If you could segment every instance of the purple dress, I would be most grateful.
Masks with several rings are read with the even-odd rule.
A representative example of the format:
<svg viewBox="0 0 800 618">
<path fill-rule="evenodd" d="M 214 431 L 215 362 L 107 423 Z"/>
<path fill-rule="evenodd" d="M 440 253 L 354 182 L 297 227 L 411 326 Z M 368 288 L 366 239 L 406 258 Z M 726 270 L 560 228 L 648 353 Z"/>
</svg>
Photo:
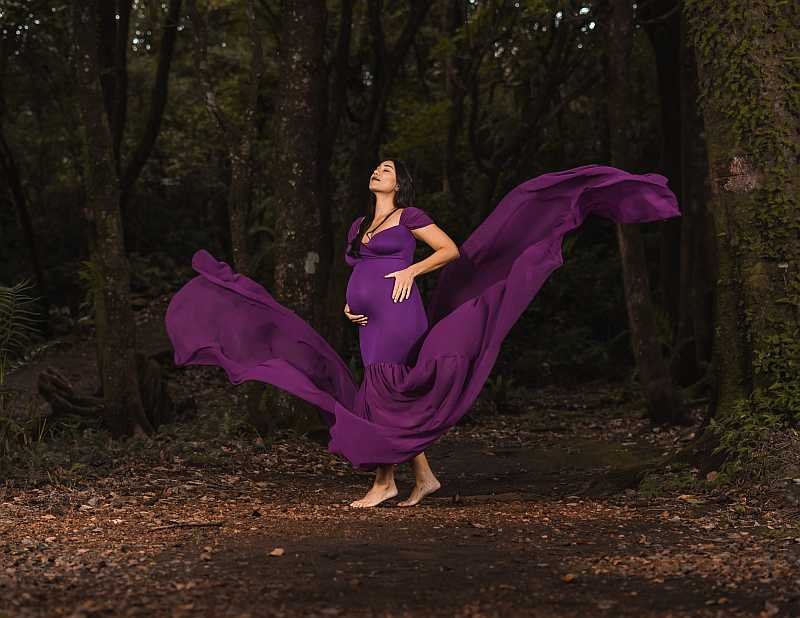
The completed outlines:
<svg viewBox="0 0 800 618">
<path fill-rule="evenodd" d="M 397 364 L 409 364 L 413 362 L 413 354 L 428 329 L 428 322 L 421 296 L 415 280 L 408 298 L 400 302 L 394 302 L 391 297 L 395 281 L 394 277 L 386 278 L 386 274 L 407 268 L 413 261 L 417 241 L 410 230 L 434 223 L 428 214 L 418 207 L 406 207 L 401 210 L 399 224 L 379 231 L 365 244 L 361 241 L 359 258 L 345 254 L 345 262 L 353 268 L 346 291 L 346 301 L 352 313 L 365 314 L 368 318 L 367 326 L 358 326 L 361 357 L 365 367 L 377 362 Z M 364 216 L 354 219 L 348 232 L 346 250 L 356 234 Z"/>
<path fill-rule="evenodd" d="M 644 223 L 680 216 L 676 198 L 663 175 L 652 173 L 637 175 L 609 166 L 592 164 L 531 178 L 512 189 L 459 248 L 460 257 L 438 271 L 438 279 L 427 313 L 415 283 L 409 298 L 397 304 L 390 299 L 395 279 L 383 277 L 412 263 L 416 240 L 410 230 L 433 223 L 429 215 L 417 207 L 404 208 L 398 225 L 377 232 L 366 245 L 361 244 L 361 258 L 343 257 L 353 267 L 345 298 L 353 313 L 367 314 L 368 326 L 358 328 L 365 377 L 358 385 L 345 362 L 309 324 L 274 299 L 262 286 L 201 249 L 194 254 L 191 265 L 199 274 L 184 285 L 171 300 L 166 315 L 166 327 L 175 352 L 175 365 L 199 364 L 220 366 L 233 384 L 255 379 L 272 384 L 320 407 L 330 429 L 329 451 L 346 457 L 357 469 L 372 470 L 378 464 L 403 463 L 421 453 L 466 414 L 488 378 L 505 336 L 551 274 L 563 263 L 561 245 L 564 235 L 580 226 L 588 215 L 598 215 L 618 223 Z M 358 217 L 349 227 L 348 246 L 361 221 Z"/>
</svg>

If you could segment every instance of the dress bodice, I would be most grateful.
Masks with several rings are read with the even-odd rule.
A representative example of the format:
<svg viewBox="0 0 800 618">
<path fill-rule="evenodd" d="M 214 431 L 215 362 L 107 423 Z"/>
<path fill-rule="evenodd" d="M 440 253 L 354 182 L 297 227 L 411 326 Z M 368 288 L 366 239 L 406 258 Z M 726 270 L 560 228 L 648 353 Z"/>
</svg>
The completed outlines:
<svg viewBox="0 0 800 618">
<path fill-rule="evenodd" d="M 394 259 L 409 263 L 413 260 L 416 244 L 416 239 L 410 230 L 434 223 L 433 219 L 424 211 L 416 207 L 411 206 L 401 209 L 399 224 L 380 230 L 374 234 L 367 244 L 360 242 L 359 256 L 353 256 L 348 253 L 352 241 L 357 234 L 364 217 L 360 216 L 353 221 L 349 229 L 345 251 L 345 262 L 352 267 L 363 261 L 378 259 Z"/>
</svg>

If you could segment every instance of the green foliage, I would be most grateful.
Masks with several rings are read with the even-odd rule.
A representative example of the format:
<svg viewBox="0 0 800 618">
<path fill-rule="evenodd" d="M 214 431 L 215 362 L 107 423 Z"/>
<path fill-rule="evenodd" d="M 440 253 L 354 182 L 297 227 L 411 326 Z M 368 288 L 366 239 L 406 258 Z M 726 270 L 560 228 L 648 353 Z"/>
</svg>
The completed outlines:
<svg viewBox="0 0 800 618">
<path fill-rule="evenodd" d="M 30 451 L 43 441 L 48 428 L 46 422 L 42 421 L 29 411 L 24 414 L 9 414 L 0 407 L 0 462 L 5 461 L 22 451 Z"/>
<path fill-rule="evenodd" d="M 108 431 L 99 424 L 87 426 L 85 421 L 59 422 L 58 427 L 39 427 L 37 434 L 33 425 L 4 426 L 0 421 L 0 470 L 7 478 L 27 483 L 47 482 L 73 485 L 101 477 L 117 467 L 122 460 L 130 459 L 158 464 L 166 459 L 181 461 L 189 465 L 203 466 L 213 462 L 225 467 L 229 460 L 228 452 L 232 449 L 241 449 L 243 442 L 249 443 L 258 437 L 242 411 L 223 402 L 207 402 L 190 424 L 185 418 L 178 422 L 161 425 L 155 436 L 136 436 L 123 440 L 112 439 Z M 29 412 L 26 417 L 33 418 Z"/>
<path fill-rule="evenodd" d="M 162 294 L 171 293 L 181 282 L 185 281 L 185 275 L 172 257 L 160 251 L 156 251 L 145 255 L 133 252 L 129 254 L 131 277 L 131 291 L 142 293 L 149 297 L 155 297 Z"/>
<path fill-rule="evenodd" d="M 757 383 L 748 397 L 737 400 L 733 408 L 711 420 L 711 429 L 720 441 L 714 453 L 724 452 L 727 456 L 723 470 L 732 479 L 748 475 L 764 480 L 771 474 L 779 472 L 782 466 L 780 455 L 770 450 L 771 436 L 778 432 L 785 432 L 800 424 L 800 381 L 798 377 L 798 364 L 800 360 L 800 334 L 796 330 L 787 334 L 780 331 L 766 338 L 767 347 L 754 355 L 753 366 Z"/>
<path fill-rule="evenodd" d="M 596 379 L 601 377 L 621 380 L 629 376 L 632 363 L 624 300 L 624 290 L 612 226 L 601 221 L 589 220 L 578 234 L 570 234 L 564 240 L 562 250 L 565 262 L 546 283 L 512 329 L 502 347 L 499 362 L 507 364 L 516 376 L 531 385 Z"/>
<path fill-rule="evenodd" d="M 382 146 L 385 153 L 398 153 L 400 157 L 414 161 L 417 165 L 422 161 L 435 161 L 441 156 L 441 152 L 444 147 L 445 135 L 441 128 L 447 126 L 450 109 L 450 100 L 442 100 L 434 102 L 416 100 L 410 96 L 400 97 L 397 107 L 403 112 L 397 114 L 392 125 L 395 137 Z"/>
<path fill-rule="evenodd" d="M 47 428 L 46 423 L 35 415 L 36 399 L 30 399 L 25 403 L 20 391 L 5 387 L 7 373 L 13 370 L 50 347 L 57 345 L 57 341 L 36 344 L 36 340 L 39 333 L 38 325 L 42 320 L 32 307 L 39 297 L 31 297 L 27 292 L 33 287 L 27 279 L 11 287 L 0 287 L 0 463 L 21 449 L 25 450 L 30 449 L 42 441 Z"/>
<path fill-rule="evenodd" d="M 33 287 L 27 279 L 11 287 L 0 286 L 0 386 L 5 383 L 5 375 L 10 361 L 16 357 L 20 356 L 31 343 L 38 330 L 35 325 L 41 321 L 31 307 L 38 298 L 31 297 L 26 293 Z M 2 411 L 2 398 L 0 398 L 0 411 Z"/>
<path fill-rule="evenodd" d="M 645 475 L 638 487 L 638 493 L 643 498 L 654 498 L 678 492 L 689 493 L 704 488 L 704 482 L 697 477 L 697 470 L 692 468 L 687 463 L 675 463 L 667 466 L 663 469 L 657 469 Z"/>
<path fill-rule="evenodd" d="M 486 380 L 485 385 L 481 392 L 481 403 L 478 407 L 485 409 L 489 414 L 504 414 L 513 413 L 519 410 L 520 403 L 525 397 L 527 390 L 525 387 L 518 384 L 513 376 L 505 375 L 498 373 Z"/>
</svg>

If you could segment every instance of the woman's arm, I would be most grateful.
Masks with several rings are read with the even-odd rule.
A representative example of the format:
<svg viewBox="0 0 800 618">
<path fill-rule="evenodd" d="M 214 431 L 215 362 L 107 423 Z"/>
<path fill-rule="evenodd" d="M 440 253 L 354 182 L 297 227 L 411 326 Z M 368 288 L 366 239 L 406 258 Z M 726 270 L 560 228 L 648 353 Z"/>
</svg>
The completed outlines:
<svg viewBox="0 0 800 618">
<path fill-rule="evenodd" d="M 456 245 L 452 239 L 440 228 L 434 223 L 423 227 L 412 230 L 412 234 L 417 238 L 423 241 L 434 249 L 434 253 L 424 259 L 410 265 L 408 268 L 415 277 L 438 269 L 450 262 L 458 258 L 460 254 Z"/>
</svg>

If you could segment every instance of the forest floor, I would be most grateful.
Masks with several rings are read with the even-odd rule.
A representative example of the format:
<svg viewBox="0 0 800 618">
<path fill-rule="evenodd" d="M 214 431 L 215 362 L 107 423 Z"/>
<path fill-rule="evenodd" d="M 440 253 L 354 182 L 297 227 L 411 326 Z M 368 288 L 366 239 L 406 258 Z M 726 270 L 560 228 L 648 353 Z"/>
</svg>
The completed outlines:
<svg viewBox="0 0 800 618">
<path fill-rule="evenodd" d="M 683 466 L 648 479 L 636 489 L 621 489 L 612 481 L 629 466 L 674 450 L 690 440 L 697 426 L 655 430 L 641 417 L 641 404 L 621 386 L 599 383 L 535 390 L 522 414 L 468 416 L 426 452 L 443 488 L 416 507 L 396 507 L 414 485 L 409 465 L 397 468 L 399 496 L 373 509 L 348 507 L 370 487 L 372 474 L 358 471 L 311 440 L 288 434 L 265 444 L 242 419 L 241 390 L 228 384 L 221 369 L 189 366 L 169 374 L 177 396 L 191 394 L 199 404 L 195 415 L 162 428 L 155 438 L 113 442 L 102 431 L 84 430 L 33 445 L 0 489 L 0 616 L 184 616 L 385 617 L 800 616 L 800 522 L 797 507 L 769 496 L 719 489 L 696 470 Z M 51 351 L 39 364 L 59 367 L 79 383 L 91 384 L 93 355 L 89 342 Z M 34 384 L 35 365 L 17 375 L 17 387 Z M 157 327 L 147 345 L 164 343 Z"/>
</svg>

